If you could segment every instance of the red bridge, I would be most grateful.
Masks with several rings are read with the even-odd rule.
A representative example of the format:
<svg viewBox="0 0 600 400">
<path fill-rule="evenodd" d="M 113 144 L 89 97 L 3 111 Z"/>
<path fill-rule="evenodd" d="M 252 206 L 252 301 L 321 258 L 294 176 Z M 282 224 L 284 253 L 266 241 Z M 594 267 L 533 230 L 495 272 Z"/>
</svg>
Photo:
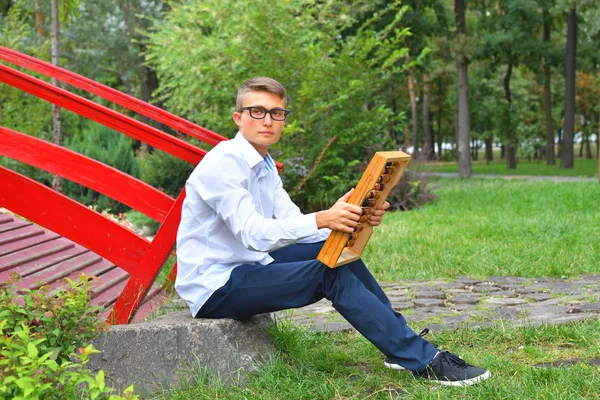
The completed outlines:
<svg viewBox="0 0 600 400">
<path fill-rule="evenodd" d="M 0 212 L 0 281 L 6 281 L 12 271 L 23 277 L 18 284 L 22 287 L 36 288 L 45 285 L 58 290 L 62 278 L 72 278 L 84 273 L 98 277 L 100 281 L 93 286 L 93 302 L 107 307 L 104 317 L 112 323 L 121 324 L 145 317 L 158 302 L 159 288 L 152 287 L 157 275 L 173 248 L 185 190 L 175 199 L 139 180 L 100 162 L 38 138 L 0 126 L 0 155 L 28 164 L 90 188 L 143 213 L 161 224 L 156 236 L 150 241 L 99 213 L 37 182 L 0 165 L 0 206 L 25 219 Z M 4 65 L 0 63 L 0 81 L 127 135 L 195 165 L 202 159 L 206 151 L 178 138 L 111 109 Z M 25 69 L 53 78 L 168 126 L 213 146 L 226 138 L 156 107 L 91 80 L 50 64 L 0 46 L 0 59 Z M 175 266 L 168 277 L 174 280 Z"/>
</svg>

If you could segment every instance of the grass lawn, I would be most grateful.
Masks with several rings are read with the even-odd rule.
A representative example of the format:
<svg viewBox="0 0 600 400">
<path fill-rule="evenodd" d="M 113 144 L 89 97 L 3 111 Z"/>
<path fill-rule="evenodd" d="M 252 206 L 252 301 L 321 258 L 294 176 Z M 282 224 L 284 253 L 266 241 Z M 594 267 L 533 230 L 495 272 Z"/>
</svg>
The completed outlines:
<svg viewBox="0 0 600 400">
<path fill-rule="evenodd" d="M 415 377 L 405 371 L 392 371 L 383 367 L 381 353 L 358 333 L 314 333 L 293 325 L 287 320 L 279 320 L 273 331 L 278 353 L 245 381 L 227 385 L 203 371 L 190 371 L 196 382 L 180 388 L 169 388 L 154 397 L 158 399 L 391 399 L 597 399 L 600 392 L 600 320 L 596 319 L 561 326 L 516 327 L 500 322 L 498 326 L 474 330 L 464 327 L 456 331 L 432 332 L 427 339 L 477 365 L 490 369 L 493 377 L 478 385 L 466 388 L 443 387 Z M 544 276 L 569 276 L 586 273 L 600 273 L 600 184 L 511 181 L 491 179 L 451 180 L 432 181 L 437 198 L 433 203 L 416 210 L 388 213 L 382 225 L 375 230 L 363 257 L 378 280 L 389 281 L 404 279 L 452 279 L 459 276 L 482 277 L 494 275 L 535 277 Z"/>
<path fill-rule="evenodd" d="M 462 275 L 480 278 L 499 275 L 532 277 L 543 276 L 573 276 L 581 273 L 600 273 L 600 184 L 591 182 L 572 182 L 564 183 L 550 182 L 508 181 L 500 179 L 485 179 L 457 180 L 436 180 L 431 183 L 438 197 L 432 204 L 407 212 L 393 212 L 386 214 L 383 224 L 375 230 L 362 257 L 379 281 L 393 281 L 399 279 L 452 279 Z"/>
</svg>

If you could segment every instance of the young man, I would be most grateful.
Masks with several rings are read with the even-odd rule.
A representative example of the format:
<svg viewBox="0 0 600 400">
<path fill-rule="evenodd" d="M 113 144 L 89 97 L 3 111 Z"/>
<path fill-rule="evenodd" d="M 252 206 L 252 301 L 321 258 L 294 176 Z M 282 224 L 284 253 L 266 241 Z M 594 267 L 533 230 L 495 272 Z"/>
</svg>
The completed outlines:
<svg viewBox="0 0 600 400">
<path fill-rule="evenodd" d="M 439 350 L 408 327 L 403 316 L 393 310 L 387 297 L 361 260 L 331 270 L 316 259 L 325 239 L 332 230 L 352 232 L 360 218 L 361 208 L 347 203 L 351 190 L 338 200 L 330 209 L 303 215 L 285 191 L 268 149 L 279 140 L 288 115 L 285 89 L 276 81 L 265 77 L 248 80 L 239 90 L 233 119 L 240 129 L 234 139 L 220 143 L 211 150 L 193 172 L 186 183 L 187 196 L 183 204 L 182 217 L 177 236 L 178 273 L 175 287 L 181 297 L 185 299 L 194 317 L 243 319 L 257 314 L 304 306 L 325 298 L 331 300 L 333 307 L 386 356 L 384 364 L 390 368 L 411 370 L 415 375 L 453 386 L 469 385 L 488 378 L 489 371 L 469 365 L 455 355 Z M 387 202 L 371 213 L 368 223 L 376 227 L 389 206 Z"/>
</svg>

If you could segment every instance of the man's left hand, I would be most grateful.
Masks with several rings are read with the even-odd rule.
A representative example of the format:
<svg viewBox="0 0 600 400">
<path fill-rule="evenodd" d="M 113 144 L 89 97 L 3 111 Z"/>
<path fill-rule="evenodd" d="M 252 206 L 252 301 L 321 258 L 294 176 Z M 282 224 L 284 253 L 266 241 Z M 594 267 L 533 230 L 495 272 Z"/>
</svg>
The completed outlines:
<svg viewBox="0 0 600 400">
<path fill-rule="evenodd" d="M 390 202 L 389 204 L 386 200 L 385 202 L 373 208 L 371 212 L 372 213 L 367 216 L 367 222 L 372 226 L 377 226 L 381 223 L 383 215 L 384 215 L 386 210 L 390 207 Z"/>
</svg>

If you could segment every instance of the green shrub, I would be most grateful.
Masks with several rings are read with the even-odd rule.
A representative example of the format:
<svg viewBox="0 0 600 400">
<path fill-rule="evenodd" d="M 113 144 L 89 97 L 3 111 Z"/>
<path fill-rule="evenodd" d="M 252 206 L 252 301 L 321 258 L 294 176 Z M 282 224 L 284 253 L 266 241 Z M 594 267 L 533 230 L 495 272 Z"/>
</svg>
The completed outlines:
<svg viewBox="0 0 600 400">
<path fill-rule="evenodd" d="M 155 150 L 155 151 L 142 157 L 140 160 L 142 180 L 150 185 L 155 187 L 173 197 L 177 197 L 184 186 L 187 179 L 193 170 L 194 166 L 183 160 L 161 151 Z"/>
<path fill-rule="evenodd" d="M 134 155 L 130 138 L 105 126 L 89 121 L 83 132 L 68 141 L 67 147 L 76 152 L 87 156 L 117 169 L 136 178 L 140 176 L 140 169 Z M 68 196 L 85 205 L 95 205 L 97 209 L 102 211 L 106 210 L 115 213 L 123 212 L 127 210 L 126 206 L 88 188 L 65 180 L 63 192 Z"/>
<path fill-rule="evenodd" d="M 21 399 L 91 399 L 108 398 L 113 390 L 104 384 L 104 374 L 101 370 L 95 375 L 84 367 L 90 355 L 97 352 L 89 343 L 105 326 L 98 319 L 98 314 L 102 308 L 88 308 L 90 279 L 83 274 L 79 281 L 68 281 L 68 287 L 52 295 L 44 288 L 37 290 L 19 290 L 14 277 L 8 282 L 0 284 L 0 398 Z M 123 393 L 123 397 L 111 395 L 109 399 L 136 398 L 131 387 Z"/>
</svg>

